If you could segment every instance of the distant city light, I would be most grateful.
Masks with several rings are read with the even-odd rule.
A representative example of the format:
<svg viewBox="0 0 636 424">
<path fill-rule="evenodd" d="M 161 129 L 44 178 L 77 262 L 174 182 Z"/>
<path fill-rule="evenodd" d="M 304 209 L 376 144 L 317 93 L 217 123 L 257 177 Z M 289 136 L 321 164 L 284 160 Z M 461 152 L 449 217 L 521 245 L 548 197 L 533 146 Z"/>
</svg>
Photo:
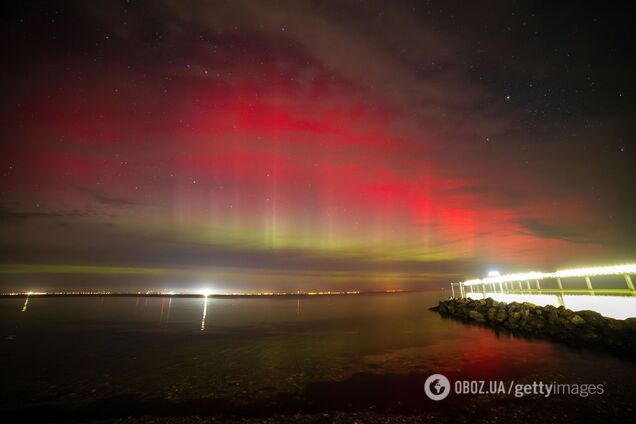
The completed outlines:
<svg viewBox="0 0 636 424">
<path fill-rule="evenodd" d="M 496 270 L 492 270 L 488 272 L 488 277 L 497 277 L 501 276 L 500 272 Z"/>
<path fill-rule="evenodd" d="M 351 295 L 360 294 L 365 292 L 358 290 L 336 291 L 299 291 L 287 292 L 283 291 L 277 292 L 270 291 L 266 292 L 255 291 L 233 292 L 228 292 L 214 291 L 211 289 L 192 289 L 181 292 L 177 291 L 154 290 L 140 291 L 78 291 L 26 292 L 0 292 L 0 296 L 101 296 L 194 296 L 198 295 L 205 296 L 291 296 L 334 295 Z M 401 293 L 408 291 L 401 289 L 388 289 L 379 291 L 371 291 L 365 293 Z"/>
</svg>

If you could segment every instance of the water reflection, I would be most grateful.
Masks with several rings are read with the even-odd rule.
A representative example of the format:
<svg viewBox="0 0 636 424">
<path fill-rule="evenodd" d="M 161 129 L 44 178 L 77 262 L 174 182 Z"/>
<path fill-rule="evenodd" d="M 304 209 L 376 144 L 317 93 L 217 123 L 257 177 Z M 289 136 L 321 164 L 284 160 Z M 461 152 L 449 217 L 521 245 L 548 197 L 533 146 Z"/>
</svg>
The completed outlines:
<svg viewBox="0 0 636 424">
<path fill-rule="evenodd" d="M 541 306 L 550 305 L 558 307 L 563 306 L 574 311 L 581 310 L 593 310 L 607 317 L 618 319 L 623 319 L 631 317 L 636 317 L 636 297 L 632 296 L 588 295 L 569 295 L 561 293 L 553 294 L 522 294 L 491 292 L 483 293 L 471 293 L 468 297 L 478 299 L 490 297 L 498 301 L 507 302 L 529 302 Z"/>
<path fill-rule="evenodd" d="M 207 309 L 208 302 L 208 298 L 206 295 L 204 298 L 204 307 L 201 322 L 201 326 L 200 330 L 203 331 L 205 330 L 205 324 Z"/>
<path fill-rule="evenodd" d="M 24 305 L 23 304 L 22 312 L 26 312 L 27 310 L 29 300 L 30 296 L 31 295 L 27 295 L 27 297 L 26 297 Z"/>
</svg>

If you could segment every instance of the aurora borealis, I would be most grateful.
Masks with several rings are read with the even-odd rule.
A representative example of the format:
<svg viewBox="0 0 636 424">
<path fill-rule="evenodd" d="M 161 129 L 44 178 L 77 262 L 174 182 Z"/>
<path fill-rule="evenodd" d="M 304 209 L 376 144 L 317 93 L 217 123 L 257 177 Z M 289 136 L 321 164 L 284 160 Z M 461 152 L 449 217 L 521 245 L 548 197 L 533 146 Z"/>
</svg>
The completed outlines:
<svg viewBox="0 0 636 424">
<path fill-rule="evenodd" d="M 209 284 L 221 290 L 366 290 L 433 287 L 466 277 L 480 277 L 489 268 L 516 271 L 630 260 L 636 252 L 634 184 L 634 57 L 630 50 L 629 13 L 567 3 L 547 6 L 499 3 L 493 7 L 463 2 L 254 2 L 111 1 L 19 4 L 3 16 L 2 122 L 0 224 L 0 289 L 31 287 L 192 287 Z"/>
</svg>

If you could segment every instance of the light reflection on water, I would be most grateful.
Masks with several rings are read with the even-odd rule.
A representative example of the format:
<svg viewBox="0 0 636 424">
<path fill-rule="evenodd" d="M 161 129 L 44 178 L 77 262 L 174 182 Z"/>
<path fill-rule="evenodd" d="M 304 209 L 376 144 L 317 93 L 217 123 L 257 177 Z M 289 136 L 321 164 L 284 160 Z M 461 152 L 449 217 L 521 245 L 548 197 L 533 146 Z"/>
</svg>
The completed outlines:
<svg viewBox="0 0 636 424">
<path fill-rule="evenodd" d="M 205 329 L 205 322 L 206 318 L 208 301 L 208 297 L 206 296 L 205 295 L 204 301 L 204 305 L 201 322 L 201 331 L 204 331 Z"/>
<path fill-rule="evenodd" d="M 27 295 L 23 306 L 21 311 L 24 312 L 28 311 L 27 310 L 29 300 L 30 296 Z"/>
<path fill-rule="evenodd" d="M 480 299 L 490 297 L 498 301 L 507 302 L 527 302 L 542 306 L 548 305 L 557 306 L 563 306 L 574 311 L 583 310 L 593 310 L 607 317 L 618 319 L 623 319 L 631 317 L 636 317 L 636 296 L 586 295 L 546 294 L 522 294 L 491 292 L 485 293 L 472 293 L 468 296 L 475 299 Z"/>
</svg>

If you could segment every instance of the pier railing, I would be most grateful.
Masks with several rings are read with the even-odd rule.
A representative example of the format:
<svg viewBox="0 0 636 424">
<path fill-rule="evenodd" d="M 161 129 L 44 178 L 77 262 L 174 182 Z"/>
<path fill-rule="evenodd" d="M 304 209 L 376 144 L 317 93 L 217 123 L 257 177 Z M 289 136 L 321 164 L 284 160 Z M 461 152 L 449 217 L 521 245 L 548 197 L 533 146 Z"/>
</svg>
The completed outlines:
<svg viewBox="0 0 636 424">
<path fill-rule="evenodd" d="M 558 293 L 605 294 L 625 294 L 636 295 L 632 277 L 636 274 L 636 264 L 572 269 L 546 273 L 542 272 L 534 272 L 510 274 L 488 277 L 481 279 L 472 279 L 461 282 L 451 283 L 452 296 L 467 297 L 467 294 L 492 292 L 507 293 Z M 607 289 L 594 289 L 592 279 L 606 276 L 622 276 L 625 283 L 625 288 Z M 556 282 L 557 288 L 542 288 L 541 282 L 546 280 Z M 579 288 L 572 287 L 571 280 L 577 279 Z M 581 287 L 584 281 L 585 288 Z"/>
</svg>

